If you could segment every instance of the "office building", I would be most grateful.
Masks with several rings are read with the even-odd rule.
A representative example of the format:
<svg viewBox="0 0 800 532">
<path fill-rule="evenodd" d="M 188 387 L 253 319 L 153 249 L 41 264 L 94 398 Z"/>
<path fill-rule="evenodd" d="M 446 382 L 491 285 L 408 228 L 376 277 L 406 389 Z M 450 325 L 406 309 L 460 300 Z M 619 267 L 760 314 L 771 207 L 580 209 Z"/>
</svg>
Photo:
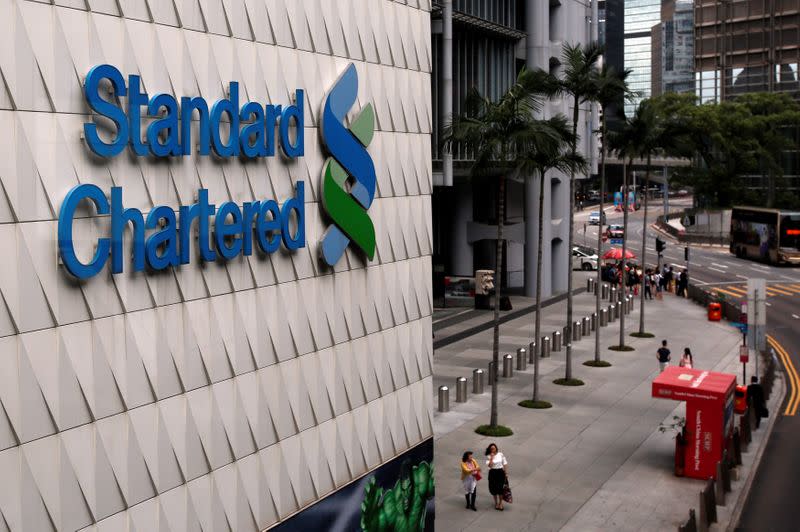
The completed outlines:
<svg viewBox="0 0 800 532">
<path fill-rule="evenodd" d="M 361 520 L 404 520 L 406 509 L 387 508 L 375 492 L 413 483 L 413 513 L 432 529 L 431 224 L 431 58 L 430 5 L 428 0 L 156 1 L 0 1 L 0 250 L 0 531 L 158 532 L 358 529 Z"/>
<path fill-rule="evenodd" d="M 744 0 L 724 2 L 709 0 L 696 0 L 695 5 L 695 39 L 694 60 L 697 96 L 704 102 L 725 100 L 740 94 L 751 92 L 785 92 L 800 96 L 800 9 L 797 0 Z"/>
<path fill-rule="evenodd" d="M 500 0 L 495 2 L 455 1 L 434 2 L 433 21 L 433 144 L 434 192 L 433 197 L 434 293 L 440 296 L 443 276 L 473 277 L 475 269 L 494 269 L 497 215 L 495 211 L 497 187 L 494 175 L 473 179 L 470 174 L 471 163 L 470 154 L 458 151 L 450 157 L 439 149 L 441 125 L 462 111 L 465 94 L 473 87 L 490 98 L 497 98 L 510 87 L 521 67 L 540 68 L 558 73 L 563 43 L 585 43 L 596 37 L 594 5 L 576 0 Z M 496 276 L 508 288 L 522 288 L 530 296 L 535 290 L 538 223 L 538 181 L 526 176 L 510 176 L 506 189 L 506 223 L 505 274 Z M 565 291 L 570 267 L 568 238 L 569 183 L 567 177 L 555 173 L 546 177 L 545 189 L 544 238 L 542 282 L 544 294 Z M 595 169 L 597 146 L 592 130 L 597 118 L 588 104 L 580 113 L 580 151 L 588 156 Z M 560 98 L 545 104 L 544 115 L 570 112 L 568 98 Z"/>
<path fill-rule="evenodd" d="M 652 45 L 651 28 L 661 21 L 661 0 L 624 0 L 624 68 L 632 70 L 628 80 L 630 89 L 637 93 L 637 97 L 625 103 L 625 115 L 630 116 L 640 101 L 651 95 L 651 51 Z"/>
<path fill-rule="evenodd" d="M 661 22 L 653 27 L 651 31 L 652 47 L 652 66 L 651 95 L 655 96 L 669 92 L 684 93 L 694 93 L 694 0 L 666 0 L 662 2 L 661 15 Z"/>
</svg>

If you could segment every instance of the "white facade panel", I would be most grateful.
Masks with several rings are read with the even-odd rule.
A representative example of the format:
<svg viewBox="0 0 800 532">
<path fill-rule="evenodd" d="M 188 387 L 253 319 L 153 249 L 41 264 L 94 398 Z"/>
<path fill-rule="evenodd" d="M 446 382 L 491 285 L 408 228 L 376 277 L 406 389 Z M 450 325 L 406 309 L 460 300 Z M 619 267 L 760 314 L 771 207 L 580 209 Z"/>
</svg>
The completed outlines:
<svg viewBox="0 0 800 532">
<path fill-rule="evenodd" d="M 0 0 L 0 369 L 0 528 L 14 531 L 79 530 L 263 530 L 432 436 L 431 319 L 430 2 L 426 0 L 178 0 L 66 1 Z M 109 264 L 93 278 L 77 281 L 58 260 L 58 211 L 68 191 L 79 184 L 122 187 L 124 205 L 148 212 L 159 204 L 175 208 L 196 203 L 198 188 L 208 189 L 210 203 L 288 200 L 299 180 L 305 183 L 306 247 L 201 264 L 194 248 L 190 263 L 155 273 L 126 271 L 112 276 Z M 129 150 L 105 161 L 90 152 L 83 137 L 83 124 L 93 120 L 81 86 L 90 68 L 107 62 L 125 75 L 140 75 L 145 92 L 204 97 L 210 103 L 227 97 L 228 82 L 239 81 L 240 100 L 289 105 L 296 89 L 305 90 L 305 156 L 291 160 L 278 156 L 253 160 L 193 156 L 164 159 L 133 156 Z M 321 178 L 326 157 L 317 130 L 326 93 L 350 62 L 356 63 L 360 89 L 352 114 L 371 102 L 376 114 L 376 135 L 368 150 L 378 172 L 375 199 L 368 211 L 376 230 L 376 256 L 369 262 L 351 246 L 333 269 L 318 260 L 320 239 L 330 222 L 321 210 Z M 73 233 L 78 258 L 88 263 L 98 238 L 109 234 L 109 219 L 84 209 L 77 212 Z"/>
</svg>

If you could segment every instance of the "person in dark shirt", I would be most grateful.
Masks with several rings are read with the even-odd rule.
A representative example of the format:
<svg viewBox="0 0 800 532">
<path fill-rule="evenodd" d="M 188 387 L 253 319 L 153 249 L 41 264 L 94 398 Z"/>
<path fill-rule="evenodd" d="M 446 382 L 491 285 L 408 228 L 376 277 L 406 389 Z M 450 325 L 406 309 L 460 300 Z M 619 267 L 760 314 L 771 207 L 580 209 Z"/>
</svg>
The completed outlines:
<svg viewBox="0 0 800 532">
<path fill-rule="evenodd" d="M 670 351 L 667 347 L 667 340 L 662 340 L 662 347 L 658 349 L 657 353 L 657 357 L 659 365 L 659 372 L 663 372 L 668 366 L 671 359 Z"/>
<path fill-rule="evenodd" d="M 747 396 L 750 407 L 755 409 L 755 417 L 756 429 L 760 426 L 761 417 L 768 418 L 768 410 L 766 406 L 766 402 L 763 388 L 756 375 L 751 378 L 751 383 L 747 388 Z"/>
</svg>

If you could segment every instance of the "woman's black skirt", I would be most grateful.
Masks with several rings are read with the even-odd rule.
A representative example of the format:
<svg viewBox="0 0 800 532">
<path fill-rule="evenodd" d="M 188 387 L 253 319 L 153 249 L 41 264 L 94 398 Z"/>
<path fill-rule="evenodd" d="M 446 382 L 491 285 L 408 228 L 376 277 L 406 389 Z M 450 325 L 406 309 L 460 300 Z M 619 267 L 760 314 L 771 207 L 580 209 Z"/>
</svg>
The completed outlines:
<svg viewBox="0 0 800 532">
<path fill-rule="evenodd" d="M 505 471 L 502 469 L 490 469 L 488 478 L 489 490 L 491 495 L 502 495 L 505 482 Z"/>
</svg>

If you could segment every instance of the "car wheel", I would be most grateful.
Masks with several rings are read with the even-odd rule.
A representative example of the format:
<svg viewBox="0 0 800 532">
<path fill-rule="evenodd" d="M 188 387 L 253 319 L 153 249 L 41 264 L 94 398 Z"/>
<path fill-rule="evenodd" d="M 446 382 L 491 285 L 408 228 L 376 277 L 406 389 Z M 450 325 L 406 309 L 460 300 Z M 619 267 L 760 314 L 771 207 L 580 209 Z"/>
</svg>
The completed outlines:
<svg viewBox="0 0 800 532">
<path fill-rule="evenodd" d="M 585 271 L 590 271 L 593 269 L 591 264 L 587 262 L 584 262 L 581 267 L 582 270 Z"/>
</svg>

